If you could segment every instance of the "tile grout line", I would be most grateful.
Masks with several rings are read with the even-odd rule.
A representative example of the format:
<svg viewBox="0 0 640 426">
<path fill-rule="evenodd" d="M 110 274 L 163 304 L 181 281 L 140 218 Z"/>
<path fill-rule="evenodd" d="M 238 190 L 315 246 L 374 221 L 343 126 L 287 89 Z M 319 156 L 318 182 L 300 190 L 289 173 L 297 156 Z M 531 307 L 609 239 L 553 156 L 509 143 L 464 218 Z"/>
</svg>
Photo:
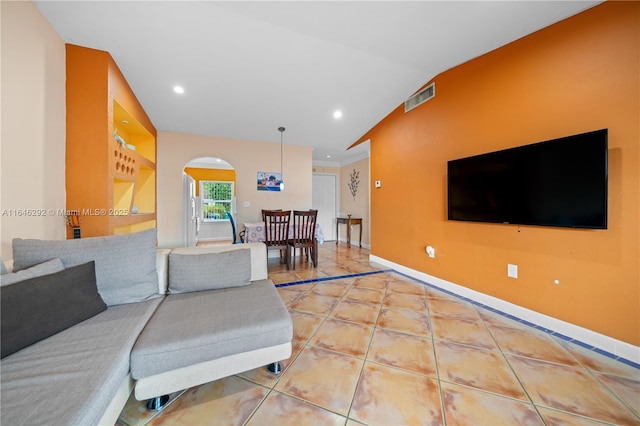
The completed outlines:
<svg viewBox="0 0 640 426">
<path fill-rule="evenodd" d="M 332 313 L 341 301 L 350 300 L 345 298 L 346 294 L 353 288 L 355 283 L 359 277 L 380 273 L 383 271 L 375 271 L 375 272 L 360 274 L 351 274 L 347 276 L 339 276 L 338 279 L 355 278 L 353 283 L 349 284 L 347 289 L 338 300 L 336 304 L 332 308 L 326 315 L 325 319 L 317 328 L 313 335 L 315 335 L 329 318 Z M 362 366 L 358 375 L 354 389 L 353 395 L 351 397 L 347 411 L 346 409 L 345 421 L 345 425 L 347 424 L 350 418 L 351 411 L 355 397 L 364 367 L 366 360 L 366 354 L 362 361 Z M 320 348 L 346 356 L 350 356 L 350 355 L 324 348 Z M 307 344 L 315 348 L 311 343 L 313 336 L 311 336 L 308 341 Z M 373 339 L 373 331 L 372 333 L 371 340 Z M 369 345 L 372 344 L 370 340 Z M 353 358 L 359 358 L 351 356 Z"/>
<path fill-rule="evenodd" d="M 377 324 L 381 313 L 385 297 L 388 290 L 388 279 L 385 282 L 385 296 L 382 300 L 378 309 L 378 311 L 369 342 L 363 358 L 363 362 L 357 379 L 356 384 L 353 395 L 350 402 L 348 411 L 347 420 L 351 419 L 360 423 L 366 424 L 362 421 L 351 417 L 351 413 L 356 396 L 361 385 L 362 377 L 364 372 L 365 366 L 367 362 L 372 343 L 375 336 L 375 333 L 378 328 Z M 350 286 L 353 288 L 353 285 Z"/>
<path fill-rule="evenodd" d="M 612 390 L 607 384 L 603 382 L 597 377 L 595 373 L 606 374 L 608 373 L 593 371 L 585 367 L 580 362 L 580 364 L 592 378 L 598 382 L 602 386 L 603 386 L 606 391 L 612 398 L 616 400 L 624 407 L 631 412 L 631 414 L 637 418 L 640 423 L 640 413 L 636 413 L 636 411 L 623 400 L 619 397 L 617 393 Z"/>
<path fill-rule="evenodd" d="M 444 391 L 442 385 L 443 381 L 440 375 L 440 367 L 437 354 L 436 347 L 436 340 L 434 336 L 434 332 L 432 318 L 431 308 L 429 305 L 429 299 L 426 290 L 424 295 L 426 302 L 426 306 L 427 316 L 429 327 L 429 333 L 431 338 L 432 344 L 432 349 L 434 360 L 436 372 L 436 377 L 437 381 L 440 400 L 441 410 L 444 425 L 446 426 L 448 422 L 445 404 Z"/>
<path fill-rule="evenodd" d="M 339 352 L 324 348 L 317 347 L 311 344 L 311 341 L 323 325 L 329 318 L 331 314 L 340 301 L 345 300 L 344 297 L 353 286 L 353 284 L 349 284 L 347 289 L 340 298 L 336 298 L 337 300 L 336 304 L 325 314 L 323 320 L 309 337 L 297 357 L 303 352 L 305 348 L 316 348 L 342 355 L 350 356 Z M 293 395 L 286 393 L 286 395 L 293 397 L 299 400 L 317 407 L 321 409 L 335 414 L 345 418 L 345 426 L 349 419 L 349 415 L 354 396 L 356 395 L 354 390 L 354 395 L 351 400 L 347 414 L 343 415 L 334 411 L 321 406 L 310 401 L 305 400 Z M 317 282 L 328 281 L 338 279 L 351 278 L 351 276 L 346 277 L 344 276 L 338 276 L 336 277 L 326 277 L 329 279 L 319 280 Z M 311 293 L 315 286 L 312 288 L 304 291 L 302 297 L 303 297 Z M 295 311 L 299 313 L 303 311 Z M 308 281 L 303 283 L 309 283 Z M 296 283 L 291 285 L 297 285 Z M 357 390 L 357 383 L 356 388 Z"/>
<path fill-rule="evenodd" d="M 485 320 L 482 316 L 478 310 L 483 308 L 478 306 L 473 305 L 478 315 L 478 316 L 484 327 L 491 337 L 496 345 L 496 347 L 501 355 L 504 361 L 522 389 L 522 390 L 528 399 L 530 404 L 537 414 L 540 420 L 545 424 L 546 424 L 543 416 L 538 407 L 534 402 L 529 392 L 525 386 L 522 380 L 517 373 L 510 362 L 501 346 Z"/>
<path fill-rule="evenodd" d="M 252 411 L 247 418 L 241 425 L 245 426 L 248 424 L 260 408 L 264 403 L 275 387 L 275 383 L 272 389 L 265 386 L 238 375 L 234 375 L 233 377 L 249 382 L 250 384 L 260 386 L 264 388 L 268 389 L 268 391 L 265 395 Z M 277 385 L 277 380 L 276 383 Z"/>
</svg>

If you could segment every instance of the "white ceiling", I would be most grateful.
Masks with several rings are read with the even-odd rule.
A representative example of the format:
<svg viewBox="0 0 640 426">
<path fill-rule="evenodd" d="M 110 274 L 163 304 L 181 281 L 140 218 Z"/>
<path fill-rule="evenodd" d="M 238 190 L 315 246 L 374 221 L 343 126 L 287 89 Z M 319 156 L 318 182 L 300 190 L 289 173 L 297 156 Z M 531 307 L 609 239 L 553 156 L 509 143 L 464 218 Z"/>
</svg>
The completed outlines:
<svg viewBox="0 0 640 426">
<path fill-rule="evenodd" d="M 35 1 L 36 5 L 65 42 L 108 51 L 116 61 L 158 131 L 171 131 L 279 143 L 278 126 L 285 126 L 284 143 L 313 146 L 313 164 L 342 165 L 367 156 L 368 144 L 345 151 L 353 143 L 437 74 L 595 5 L 597 1 L 163 1 Z M 185 93 L 179 96 L 171 90 L 175 84 L 183 85 Z M 335 109 L 343 110 L 343 119 L 332 118 Z"/>
</svg>

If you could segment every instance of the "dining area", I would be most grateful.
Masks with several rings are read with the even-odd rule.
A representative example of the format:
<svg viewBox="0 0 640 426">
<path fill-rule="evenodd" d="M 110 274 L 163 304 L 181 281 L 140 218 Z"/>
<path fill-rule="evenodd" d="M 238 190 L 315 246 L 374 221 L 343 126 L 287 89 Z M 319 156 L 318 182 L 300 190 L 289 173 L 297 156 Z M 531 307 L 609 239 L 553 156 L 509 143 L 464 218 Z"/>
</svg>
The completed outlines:
<svg viewBox="0 0 640 426">
<path fill-rule="evenodd" d="M 272 250 L 279 252 L 280 262 L 286 265 L 286 269 L 295 269 L 297 253 L 299 252 L 299 262 L 307 261 L 312 263 L 313 267 L 317 267 L 318 261 L 318 245 L 324 242 L 323 232 L 317 221 L 317 210 L 268 210 L 262 209 L 262 222 L 243 222 L 244 227 L 242 241 L 245 243 L 264 242 L 267 249 L 267 257 Z"/>
</svg>

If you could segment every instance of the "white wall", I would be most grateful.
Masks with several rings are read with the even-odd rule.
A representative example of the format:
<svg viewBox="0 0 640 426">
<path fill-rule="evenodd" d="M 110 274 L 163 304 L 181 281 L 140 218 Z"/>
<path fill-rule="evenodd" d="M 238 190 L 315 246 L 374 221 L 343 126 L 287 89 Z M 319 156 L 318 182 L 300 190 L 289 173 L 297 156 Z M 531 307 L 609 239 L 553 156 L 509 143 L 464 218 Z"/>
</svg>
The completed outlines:
<svg viewBox="0 0 640 426">
<path fill-rule="evenodd" d="M 165 132 L 160 131 L 158 135 L 157 159 L 158 183 L 158 242 L 160 247 L 176 247 L 186 244 L 185 234 L 182 173 L 185 166 L 191 159 L 203 157 L 215 157 L 220 158 L 231 164 L 236 171 L 237 225 L 240 231 L 243 222 L 252 222 L 261 220 L 261 209 L 310 209 L 312 204 L 312 148 L 304 146 L 284 145 L 283 160 L 283 177 L 286 185 L 284 192 L 257 191 L 257 171 L 280 172 L 280 144 L 220 138 L 183 133 Z M 250 207 L 244 207 L 245 202 L 249 203 Z"/>
<path fill-rule="evenodd" d="M 340 215 L 344 217 L 349 214 L 363 219 L 362 228 L 362 245 L 367 248 L 370 247 L 370 193 L 371 187 L 369 158 L 365 158 L 357 161 L 345 166 L 341 167 L 340 178 L 341 185 L 340 190 Z M 354 198 L 348 185 L 351 180 L 351 176 L 354 170 L 358 172 L 358 177 L 359 183 L 357 187 L 357 192 Z M 358 240 L 360 230 L 358 226 L 353 226 L 352 231 L 352 243 Z M 340 234 L 339 236 L 341 241 L 346 241 L 346 225 L 341 225 Z"/>
<path fill-rule="evenodd" d="M 56 212 L 65 208 L 65 139 L 66 135 L 65 78 L 65 47 L 64 42 L 30 1 L 1 1 L 0 5 L 1 25 L 1 74 L 0 189 L 0 210 L 3 214 L 0 221 L 1 251 L 3 259 L 12 259 L 11 242 L 14 237 L 50 239 L 66 239 L 64 217 Z M 19 210 L 41 216 L 16 216 Z"/>
</svg>

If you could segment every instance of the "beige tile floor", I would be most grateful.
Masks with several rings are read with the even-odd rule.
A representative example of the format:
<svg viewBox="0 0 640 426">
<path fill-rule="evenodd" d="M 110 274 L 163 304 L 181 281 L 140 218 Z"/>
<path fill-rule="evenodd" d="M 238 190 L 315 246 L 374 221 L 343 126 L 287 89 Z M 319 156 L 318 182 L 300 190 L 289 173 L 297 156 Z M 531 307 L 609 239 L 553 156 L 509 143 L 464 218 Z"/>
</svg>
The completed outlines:
<svg viewBox="0 0 640 426">
<path fill-rule="evenodd" d="M 291 284 L 277 288 L 291 313 L 294 325 L 293 353 L 279 377 L 258 369 L 193 388 L 172 396 L 172 403 L 158 414 L 145 411 L 143 403 L 130 399 L 118 420 L 121 425 L 419 425 L 603 425 L 640 425 L 640 369 L 585 348 L 405 277 L 369 263 L 367 249 L 325 243 L 319 247 L 319 267 L 313 268 L 306 262 L 298 262 L 296 271 L 288 271 L 274 259 L 269 259 L 269 276 L 277 284 Z"/>
</svg>

